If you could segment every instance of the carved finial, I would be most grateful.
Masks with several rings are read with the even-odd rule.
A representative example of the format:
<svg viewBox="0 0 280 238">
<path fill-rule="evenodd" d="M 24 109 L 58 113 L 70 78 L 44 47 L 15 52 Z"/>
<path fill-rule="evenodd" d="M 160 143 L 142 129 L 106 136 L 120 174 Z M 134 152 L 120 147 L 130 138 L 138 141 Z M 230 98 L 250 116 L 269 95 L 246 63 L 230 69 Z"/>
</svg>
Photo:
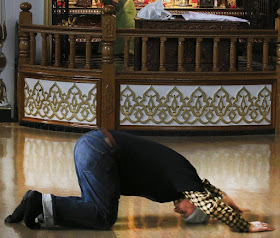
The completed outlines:
<svg viewBox="0 0 280 238">
<path fill-rule="evenodd" d="M 280 9 L 278 9 L 277 12 L 279 19 L 280 17 Z"/>
<path fill-rule="evenodd" d="M 115 11 L 115 9 L 113 5 L 105 5 L 103 9 L 104 14 L 113 14 Z"/>
<path fill-rule="evenodd" d="M 32 5 L 31 4 L 27 2 L 24 2 L 20 4 L 20 9 L 23 11 L 29 11 L 32 7 Z"/>
</svg>

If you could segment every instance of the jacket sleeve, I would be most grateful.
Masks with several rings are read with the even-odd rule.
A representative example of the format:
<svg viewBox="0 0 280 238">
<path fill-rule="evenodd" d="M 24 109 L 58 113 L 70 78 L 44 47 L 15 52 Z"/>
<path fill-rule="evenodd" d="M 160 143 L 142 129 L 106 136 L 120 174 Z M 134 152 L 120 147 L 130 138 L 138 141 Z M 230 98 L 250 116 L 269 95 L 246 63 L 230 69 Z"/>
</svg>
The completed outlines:
<svg viewBox="0 0 280 238">
<path fill-rule="evenodd" d="M 184 193 L 187 199 L 204 212 L 212 218 L 216 219 L 224 223 L 230 227 L 234 230 L 241 232 L 247 232 L 249 231 L 250 223 L 244 219 L 241 215 L 237 213 L 229 206 L 228 206 L 224 203 L 218 198 L 213 196 L 210 192 L 201 192 L 189 191 L 185 191 Z"/>
<path fill-rule="evenodd" d="M 206 179 L 205 178 L 202 182 L 204 186 L 205 189 L 209 192 L 210 192 L 213 197 L 216 197 L 221 199 L 227 194 L 221 190 L 213 185 Z"/>
</svg>

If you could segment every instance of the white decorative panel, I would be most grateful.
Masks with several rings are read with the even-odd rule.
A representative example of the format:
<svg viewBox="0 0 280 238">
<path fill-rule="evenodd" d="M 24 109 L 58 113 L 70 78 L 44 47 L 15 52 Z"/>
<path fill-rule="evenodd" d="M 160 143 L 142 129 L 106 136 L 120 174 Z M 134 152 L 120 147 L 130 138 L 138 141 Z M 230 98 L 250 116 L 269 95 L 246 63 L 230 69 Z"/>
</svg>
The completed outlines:
<svg viewBox="0 0 280 238">
<path fill-rule="evenodd" d="M 120 125 L 166 126 L 222 126 L 245 125 L 267 125 L 271 124 L 271 108 L 272 88 L 272 84 L 254 85 L 216 85 L 210 86 L 192 85 L 188 86 L 148 85 L 135 85 L 121 84 L 120 111 Z"/>
<path fill-rule="evenodd" d="M 97 87 L 96 83 L 85 83 L 63 82 L 25 78 L 24 97 L 24 116 L 33 118 L 69 122 L 89 124 L 96 125 L 96 110 L 97 100 L 96 96 L 97 92 Z"/>
</svg>

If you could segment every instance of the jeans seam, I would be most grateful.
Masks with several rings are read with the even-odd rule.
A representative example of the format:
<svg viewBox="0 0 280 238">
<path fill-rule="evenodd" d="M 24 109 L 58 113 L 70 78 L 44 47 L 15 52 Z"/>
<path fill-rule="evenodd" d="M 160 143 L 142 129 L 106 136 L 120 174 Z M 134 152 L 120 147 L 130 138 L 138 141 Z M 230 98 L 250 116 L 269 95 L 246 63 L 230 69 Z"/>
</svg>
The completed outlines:
<svg viewBox="0 0 280 238">
<path fill-rule="evenodd" d="M 93 150 L 98 152 L 102 154 L 100 155 L 104 155 L 106 153 L 98 149 L 89 142 L 87 138 L 86 138 L 84 139 L 85 143 L 87 143 L 89 147 L 91 147 Z"/>
</svg>

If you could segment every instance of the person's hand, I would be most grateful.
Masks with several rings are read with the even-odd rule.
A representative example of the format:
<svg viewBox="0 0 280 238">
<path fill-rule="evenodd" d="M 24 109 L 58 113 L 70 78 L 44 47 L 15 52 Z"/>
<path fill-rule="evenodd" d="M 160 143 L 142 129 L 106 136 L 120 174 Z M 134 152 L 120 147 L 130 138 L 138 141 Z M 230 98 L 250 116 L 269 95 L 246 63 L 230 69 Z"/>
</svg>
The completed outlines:
<svg viewBox="0 0 280 238">
<path fill-rule="evenodd" d="M 241 208 L 227 195 L 225 195 L 222 199 L 222 200 L 226 205 L 231 207 L 235 210 L 240 211 L 238 212 L 242 212 L 245 210 Z"/>
<path fill-rule="evenodd" d="M 250 222 L 250 225 L 249 232 L 261 232 L 268 231 L 272 231 L 276 228 L 271 227 L 269 224 L 258 221 L 252 221 L 254 222 Z"/>
</svg>

